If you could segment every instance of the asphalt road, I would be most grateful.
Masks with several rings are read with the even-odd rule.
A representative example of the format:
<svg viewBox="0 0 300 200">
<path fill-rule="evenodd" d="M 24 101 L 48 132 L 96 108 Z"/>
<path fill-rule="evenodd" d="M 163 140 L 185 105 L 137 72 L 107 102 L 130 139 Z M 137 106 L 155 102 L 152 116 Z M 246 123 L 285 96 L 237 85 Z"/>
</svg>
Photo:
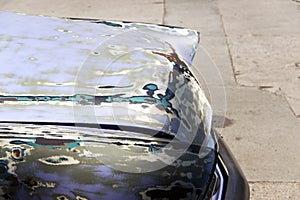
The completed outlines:
<svg viewBox="0 0 300 200">
<path fill-rule="evenodd" d="M 233 152 L 241 166 L 250 184 L 251 199 L 299 199 L 300 191 L 300 74 L 300 2 L 296 0 L 270 0 L 266 1 L 256 0 L 185 0 L 117 0 L 113 1 L 95 0 L 82 1 L 78 0 L 28 0 L 24 1 L 10 0 L 0 0 L 0 10 L 7 10 L 30 14 L 38 14 L 50 16 L 95 18 L 107 20 L 135 21 L 173 25 L 185 27 L 201 31 L 201 44 L 194 65 L 197 70 L 199 78 L 204 82 L 215 112 L 215 123 Z M 222 123 L 225 118 L 225 124 Z"/>
</svg>

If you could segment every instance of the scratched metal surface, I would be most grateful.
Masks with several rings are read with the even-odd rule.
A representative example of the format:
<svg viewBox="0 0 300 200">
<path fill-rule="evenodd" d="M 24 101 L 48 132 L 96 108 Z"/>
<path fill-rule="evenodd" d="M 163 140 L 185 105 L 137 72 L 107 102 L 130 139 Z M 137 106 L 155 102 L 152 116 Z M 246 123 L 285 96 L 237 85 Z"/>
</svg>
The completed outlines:
<svg viewBox="0 0 300 200">
<path fill-rule="evenodd" d="M 114 152 L 127 151 L 135 152 L 146 157 L 150 153 L 156 156 L 169 141 L 163 139 L 151 138 L 141 134 L 120 131 L 100 130 L 96 131 L 86 128 L 79 131 L 69 127 L 13 124 L 1 124 L 0 159 L 0 198 L 7 199 L 116 199 L 163 199 L 195 199 L 204 195 L 205 189 L 212 172 L 216 158 L 216 152 L 209 148 L 201 148 L 202 155 L 199 156 L 199 145 L 189 149 L 174 162 L 158 170 L 146 173 L 128 173 L 117 170 L 101 162 L 112 157 Z M 162 160 L 135 159 L 131 157 L 131 167 L 136 167 L 135 163 L 142 161 L 144 168 Z M 164 160 L 172 157 L 177 148 L 168 148 L 164 153 Z M 84 144 L 89 145 L 97 145 L 99 156 L 85 148 Z M 124 160 L 130 158 L 123 155 L 118 155 L 120 164 L 125 164 Z"/>
<path fill-rule="evenodd" d="M 189 71 L 199 40 L 198 32 L 186 29 L 134 23 L 104 22 L 53 18 L 1 12 L 0 17 L 0 28 L 0 138 L 0 194 L 7 199 L 25 197 L 49 199 L 54 198 L 111 199 L 124 197 L 128 199 L 143 198 L 163 198 L 176 188 L 183 188 L 182 198 L 189 198 L 203 195 L 203 191 L 208 180 L 215 161 L 214 142 L 210 136 L 211 116 L 210 106 L 195 78 Z M 131 127 L 131 131 L 121 130 L 96 130 L 92 128 L 84 129 L 81 124 L 117 125 L 121 127 Z M 106 165 L 112 158 L 113 153 L 117 155 L 113 164 L 126 167 L 136 166 L 135 172 L 150 172 L 146 174 L 124 173 Z M 153 131 L 175 137 L 177 141 L 172 143 L 167 139 L 160 139 L 153 137 Z M 55 123 L 62 124 L 75 123 L 76 127 L 54 126 Z M 195 141 L 199 150 L 189 150 L 189 144 Z M 124 150 L 138 156 L 116 154 Z M 149 166 L 162 166 L 157 170 L 151 170 Z M 138 130 L 153 130 L 150 134 Z M 42 125 L 42 123 L 52 123 L 52 125 Z"/>
<path fill-rule="evenodd" d="M 169 123 L 165 112 L 169 110 L 174 116 L 177 105 L 188 103 L 192 107 L 199 104 L 199 113 L 203 113 L 206 107 L 209 113 L 209 105 L 200 88 L 192 86 L 193 81 L 183 85 L 185 73 L 175 77 L 172 73 L 174 68 L 173 62 L 176 62 L 181 70 L 190 66 L 198 41 L 198 34 L 194 31 L 183 29 L 169 28 L 152 25 L 132 24 L 96 24 L 80 21 L 75 21 L 35 16 L 26 16 L 2 11 L 0 15 L 0 26 L 5 28 L 0 29 L 0 95 L 0 100 L 5 106 L 0 106 L 0 112 L 5 114 L 0 116 L 0 121 L 31 121 L 84 122 L 130 124 L 134 121 L 137 125 L 160 129 L 166 126 L 161 122 Z M 152 96 L 147 94 L 149 90 L 144 87 L 152 83 L 157 89 Z M 106 98 L 97 102 L 102 105 L 94 109 L 94 96 Z M 185 98 L 189 92 L 195 94 L 192 99 Z M 187 117 L 187 113 L 180 113 L 182 118 Z M 176 90 L 176 86 L 182 85 L 180 90 Z M 84 104 L 90 109 L 82 108 Z M 92 112 L 94 118 L 90 117 Z M 174 94 L 174 98 L 169 96 Z M 88 107 L 93 104 L 93 108 Z"/>
</svg>

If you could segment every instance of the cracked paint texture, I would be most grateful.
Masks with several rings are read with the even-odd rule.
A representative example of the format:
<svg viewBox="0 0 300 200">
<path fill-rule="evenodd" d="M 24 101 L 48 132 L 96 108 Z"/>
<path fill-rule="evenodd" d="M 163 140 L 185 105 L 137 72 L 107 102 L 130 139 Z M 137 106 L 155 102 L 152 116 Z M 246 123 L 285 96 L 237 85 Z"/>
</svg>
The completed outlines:
<svg viewBox="0 0 300 200">
<path fill-rule="evenodd" d="M 183 188 L 178 197 L 187 199 L 200 197 L 204 195 L 205 186 L 210 177 L 215 160 L 215 142 L 210 138 L 211 126 L 211 111 L 210 106 L 196 79 L 189 70 L 199 39 L 199 34 L 194 31 L 180 28 L 136 23 L 104 22 L 95 20 L 63 19 L 24 15 L 1 11 L 0 16 L 0 35 L 0 120 L 1 124 L 0 129 L 0 195 L 7 200 L 16 197 L 62 199 L 114 199 L 127 197 L 127 199 L 176 198 L 168 193 L 178 187 Z M 136 170 L 142 172 L 153 164 L 169 160 L 171 164 L 150 173 L 137 174 L 118 171 L 104 164 L 98 158 L 109 160 L 114 153 L 125 150 L 135 154 L 125 155 L 117 154 L 115 165 L 138 166 Z M 170 144 L 170 140 L 175 138 L 177 142 L 187 146 Z M 84 128 L 81 124 L 95 124 L 100 126 Z M 173 154 L 180 150 L 181 146 L 184 153 L 177 157 Z M 70 126 L 73 123 L 79 127 Z M 97 147 L 97 152 L 92 150 Z"/>
</svg>

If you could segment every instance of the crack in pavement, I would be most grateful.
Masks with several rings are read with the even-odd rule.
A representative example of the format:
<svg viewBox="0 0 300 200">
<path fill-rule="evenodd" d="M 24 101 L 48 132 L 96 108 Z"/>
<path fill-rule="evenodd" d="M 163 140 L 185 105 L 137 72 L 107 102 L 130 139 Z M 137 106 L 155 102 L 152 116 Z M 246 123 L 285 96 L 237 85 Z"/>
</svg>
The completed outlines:
<svg viewBox="0 0 300 200">
<path fill-rule="evenodd" d="M 222 13 L 220 9 L 220 6 L 218 5 L 218 1 L 216 2 L 217 10 L 218 12 L 220 17 L 220 21 L 222 25 L 222 30 L 224 34 L 226 42 L 227 49 L 230 61 L 232 72 L 233 70 L 233 76 L 236 84 L 237 83 L 239 85 L 237 81 L 236 75 L 240 73 L 238 72 L 237 72 L 234 65 L 232 53 L 229 45 L 229 41 L 228 34 L 227 34 L 224 22 L 224 19 Z"/>
<path fill-rule="evenodd" d="M 232 39 L 229 35 L 228 30 L 226 30 L 226 21 L 223 14 L 221 7 L 219 4 L 220 2 L 217 0 L 217 7 L 218 13 L 220 17 L 221 25 L 224 35 L 226 41 L 226 45 L 229 56 L 231 68 L 233 72 L 233 76 L 236 84 L 243 87 L 254 87 L 261 91 L 266 91 L 274 95 L 282 97 L 295 117 L 299 118 L 300 116 L 298 112 L 298 103 L 298 99 L 293 99 L 296 101 L 291 102 L 288 95 L 288 94 L 291 91 L 288 89 L 285 88 L 291 86 L 285 82 L 281 80 L 272 79 L 268 80 L 264 80 L 264 76 L 260 75 L 265 73 L 265 70 L 256 69 L 255 71 L 240 71 L 236 65 L 234 58 L 235 55 L 233 50 L 231 47 L 233 41 L 234 43 L 234 38 Z M 280 70 L 294 70 L 296 74 L 297 72 L 300 68 L 300 64 L 299 60 L 294 62 L 286 65 L 272 70 L 277 72 L 277 75 Z M 251 76 L 251 74 L 257 74 L 262 78 L 258 83 L 256 79 L 251 79 L 250 85 L 242 82 L 247 80 L 247 76 Z M 300 80 L 300 75 L 295 74 L 296 76 L 296 80 Z M 300 0 L 295 1 L 300 3 Z M 293 81 L 296 81 L 294 76 Z M 243 77 L 241 78 L 241 74 Z M 246 75 L 246 80 L 245 78 Z"/>
<path fill-rule="evenodd" d="M 162 24 L 165 25 L 165 20 L 167 11 L 166 10 L 166 0 L 163 0 L 162 5 L 163 3 L 163 11 L 162 20 Z"/>
</svg>

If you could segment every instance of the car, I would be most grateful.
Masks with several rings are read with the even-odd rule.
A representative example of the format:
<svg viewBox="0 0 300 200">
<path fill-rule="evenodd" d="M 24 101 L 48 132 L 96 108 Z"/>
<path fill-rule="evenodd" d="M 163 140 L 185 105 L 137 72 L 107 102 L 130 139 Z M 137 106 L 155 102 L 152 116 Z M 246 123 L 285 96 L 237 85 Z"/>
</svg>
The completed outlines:
<svg viewBox="0 0 300 200">
<path fill-rule="evenodd" d="M 104 21 L 93 19 L 59 18 L 29 15 L 10 12 L 0 12 L 0 68 L 0 195 L 2 199 L 168 199 L 229 199 L 249 199 L 249 189 L 247 181 L 235 159 L 212 124 L 212 109 L 198 80 L 191 71 L 193 58 L 196 52 L 199 41 L 199 32 L 179 27 L 139 23 Z"/>
</svg>

